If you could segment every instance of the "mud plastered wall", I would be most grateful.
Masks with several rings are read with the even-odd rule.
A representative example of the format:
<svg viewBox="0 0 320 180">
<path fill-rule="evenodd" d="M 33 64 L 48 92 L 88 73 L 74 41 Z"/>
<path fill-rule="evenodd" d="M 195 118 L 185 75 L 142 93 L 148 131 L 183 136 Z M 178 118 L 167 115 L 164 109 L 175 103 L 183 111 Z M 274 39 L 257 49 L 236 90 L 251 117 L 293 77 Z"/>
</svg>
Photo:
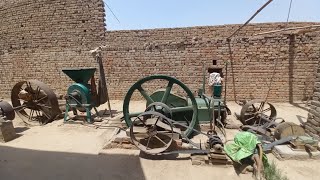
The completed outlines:
<svg viewBox="0 0 320 180">
<path fill-rule="evenodd" d="M 22 80 L 33 79 L 37 79 L 43 81 L 58 93 L 64 94 L 68 86 L 71 82 L 67 76 L 62 73 L 62 68 L 74 67 L 95 66 L 96 64 L 89 51 L 93 48 L 99 46 L 104 39 L 105 33 L 105 20 L 104 5 L 102 0 L 28 0 L 2 0 L 0 3 L 0 82 L 0 97 L 6 98 L 10 96 L 10 92 L 14 84 Z"/>
<path fill-rule="evenodd" d="M 108 75 L 111 98 L 116 99 L 122 99 L 132 84 L 139 79 L 149 75 L 162 74 L 173 76 L 185 83 L 193 92 L 199 89 L 202 82 L 202 62 L 207 67 L 222 67 L 226 75 L 224 63 L 228 61 L 227 94 L 228 100 L 258 98 L 264 99 L 268 93 L 268 100 L 275 102 L 284 102 L 308 99 L 312 94 L 316 71 L 319 59 L 319 33 L 315 32 L 295 35 L 292 31 L 285 33 L 276 33 L 265 35 L 253 36 L 258 33 L 289 27 L 307 26 L 313 23 L 291 23 L 287 25 L 283 23 L 268 23 L 266 24 L 253 24 L 246 27 L 236 36 L 231 39 L 232 59 L 230 55 L 227 37 L 239 27 L 239 25 L 232 25 L 205 27 L 200 27 L 165 29 L 126 31 L 115 31 L 107 32 L 105 43 L 107 47 L 104 51 L 104 61 Z M 212 65 L 212 60 L 217 60 L 217 66 Z"/>
</svg>

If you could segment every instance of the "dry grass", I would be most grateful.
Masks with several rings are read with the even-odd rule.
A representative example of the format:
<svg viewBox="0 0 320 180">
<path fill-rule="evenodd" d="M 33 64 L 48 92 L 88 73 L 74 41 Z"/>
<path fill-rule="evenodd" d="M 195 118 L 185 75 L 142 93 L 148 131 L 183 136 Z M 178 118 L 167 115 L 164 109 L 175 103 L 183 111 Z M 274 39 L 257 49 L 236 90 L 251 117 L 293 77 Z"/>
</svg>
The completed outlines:
<svg viewBox="0 0 320 180">
<path fill-rule="evenodd" d="M 272 164 L 266 163 L 265 165 L 264 172 L 263 174 L 265 179 L 268 180 L 289 180 L 287 179 L 289 178 L 284 175 L 283 174 L 277 167 L 276 163 L 274 162 L 270 163 Z"/>
</svg>

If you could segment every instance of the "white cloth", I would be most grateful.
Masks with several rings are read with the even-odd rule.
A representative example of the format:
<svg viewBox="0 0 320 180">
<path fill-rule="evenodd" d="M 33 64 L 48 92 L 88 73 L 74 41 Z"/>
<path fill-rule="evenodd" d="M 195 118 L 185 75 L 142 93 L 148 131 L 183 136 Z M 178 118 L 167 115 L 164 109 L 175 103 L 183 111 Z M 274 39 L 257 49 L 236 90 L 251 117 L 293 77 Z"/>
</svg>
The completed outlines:
<svg viewBox="0 0 320 180">
<path fill-rule="evenodd" d="M 215 84 L 221 84 L 221 81 L 222 79 L 219 73 L 211 73 L 209 77 L 209 85 L 211 86 Z"/>
</svg>

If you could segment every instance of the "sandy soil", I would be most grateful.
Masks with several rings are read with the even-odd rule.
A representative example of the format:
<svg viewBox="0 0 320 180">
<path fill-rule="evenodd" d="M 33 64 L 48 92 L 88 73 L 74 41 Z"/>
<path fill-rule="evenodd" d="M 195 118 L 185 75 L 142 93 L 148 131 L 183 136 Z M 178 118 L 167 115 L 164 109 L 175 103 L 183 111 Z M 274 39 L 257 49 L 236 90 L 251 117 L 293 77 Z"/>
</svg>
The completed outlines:
<svg viewBox="0 0 320 180">
<path fill-rule="evenodd" d="M 233 167 L 205 166 L 192 166 L 190 160 L 187 156 L 180 156 L 177 158 L 170 158 L 146 159 L 132 152 L 133 150 L 115 150 L 111 153 L 102 155 L 98 155 L 98 153 L 106 142 L 112 137 L 115 128 L 106 127 L 111 124 L 118 125 L 120 115 L 112 119 L 105 117 L 104 122 L 95 126 L 76 124 L 64 124 L 62 120 L 58 120 L 45 126 L 37 127 L 25 127 L 18 117 L 13 121 L 19 137 L 9 142 L 0 144 L 0 179 L 4 179 L 8 180 L 15 179 L 31 179 L 35 180 L 40 179 L 134 179 L 182 179 L 186 180 L 197 179 L 251 179 L 251 174 L 241 175 L 237 175 Z M 268 156 L 270 160 L 274 160 L 287 176 L 291 179 L 318 179 L 319 175 L 320 161 L 279 161 L 270 154 Z M 285 103 L 275 104 L 278 112 L 278 116 L 283 118 L 287 121 L 298 123 L 306 120 L 307 115 L 307 111 L 301 108 Z M 145 103 L 137 100 L 132 106 L 133 110 L 143 110 Z M 114 110 L 122 111 L 122 101 L 112 101 L 111 105 Z M 228 105 L 232 112 L 239 112 L 241 107 L 231 101 Z M 228 133 L 231 139 L 236 132 L 234 129 Z M 233 115 L 229 117 L 229 120 L 238 123 Z M 100 109 L 106 108 L 103 105 Z"/>
</svg>

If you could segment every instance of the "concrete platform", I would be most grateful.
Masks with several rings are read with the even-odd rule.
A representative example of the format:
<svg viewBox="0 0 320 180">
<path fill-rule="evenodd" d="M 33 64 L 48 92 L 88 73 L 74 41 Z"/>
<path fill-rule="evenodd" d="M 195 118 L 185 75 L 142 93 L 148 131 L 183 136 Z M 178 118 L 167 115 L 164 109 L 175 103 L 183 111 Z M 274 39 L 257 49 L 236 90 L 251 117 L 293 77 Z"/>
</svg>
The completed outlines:
<svg viewBox="0 0 320 180">
<path fill-rule="evenodd" d="M 278 145 L 277 147 L 276 145 L 272 151 L 272 153 L 280 160 L 298 160 L 315 159 L 320 159 L 320 151 L 310 152 L 309 152 L 302 150 L 292 150 L 292 148 L 287 145 Z"/>
</svg>

